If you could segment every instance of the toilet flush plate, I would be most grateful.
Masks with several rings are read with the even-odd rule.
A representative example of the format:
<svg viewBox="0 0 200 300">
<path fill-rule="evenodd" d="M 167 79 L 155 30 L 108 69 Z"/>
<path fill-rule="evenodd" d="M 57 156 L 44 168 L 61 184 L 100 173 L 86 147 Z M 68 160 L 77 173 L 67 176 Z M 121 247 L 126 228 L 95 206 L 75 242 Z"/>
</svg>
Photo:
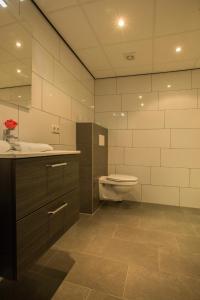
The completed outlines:
<svg viewBox="0 0 200 300">
<path fill-rule="evenodd" d="M 105 146 L 105 136 L 103 135 L 99 135 L 99 146 Z"/>
</svg>

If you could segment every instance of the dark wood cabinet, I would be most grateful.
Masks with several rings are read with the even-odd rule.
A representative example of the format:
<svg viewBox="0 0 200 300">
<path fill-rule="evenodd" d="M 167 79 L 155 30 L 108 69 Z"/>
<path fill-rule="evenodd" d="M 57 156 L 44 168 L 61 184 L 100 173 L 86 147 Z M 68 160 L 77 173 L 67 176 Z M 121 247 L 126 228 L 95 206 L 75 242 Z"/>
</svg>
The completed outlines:
<svg viewBox="0 0 200 300">
<path fill-rule="evenodd" d="M 80 191 L 81 199 L 80 197 L 81 212 L 86 213 L 94 213 L 99 205 L 99 177 L 108 175 L 108 130 L 94 123 L 77 123 L 76 128 L 76 141 L 78 149 L 81 151 L 80 164 Z M 100 144 L 100 140 L 103 136 L 104 141 L 104 145 Z"/>
<path fill-rule="evenodd" d="M 67 230 L 78 220 L 79 214 L 79 167 L 78 154 L 73 155 L 64 155 L 43 157 L 12 159 L 6 158 L 0 160 L 0 189 L 1 193 L 0 204 L 0 231 L 1 235 L 0 252 L 0 276 L 11 279 L 15 279 L 19 278 L 21 273 L 35 261 L 41 255 Z"/>
</svg>

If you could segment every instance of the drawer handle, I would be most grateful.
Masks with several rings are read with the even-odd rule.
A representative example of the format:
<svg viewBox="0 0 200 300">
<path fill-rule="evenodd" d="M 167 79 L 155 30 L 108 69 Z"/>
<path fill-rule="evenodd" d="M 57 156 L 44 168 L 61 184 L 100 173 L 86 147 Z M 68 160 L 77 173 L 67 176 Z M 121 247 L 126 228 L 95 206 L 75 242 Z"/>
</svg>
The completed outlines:
<svg viewBox="0 0 200 300">
<path fill-rule="evenodd" d="M 65 162 L 61 163 L 55 164 L 50 164 L 46 165 L 46 167 L 57 168 L 55 167 L 67 166 L 67 163 Z"/>
<path fill-rule="evenodd" d="M 53 211 L 49 211 L 48 214 L 50 215 L 54 215 L 63 209 L 68 206 L 68 203 L 64 203 L 64 204 L 60 206 L 60 207 Z"/>
</svg>

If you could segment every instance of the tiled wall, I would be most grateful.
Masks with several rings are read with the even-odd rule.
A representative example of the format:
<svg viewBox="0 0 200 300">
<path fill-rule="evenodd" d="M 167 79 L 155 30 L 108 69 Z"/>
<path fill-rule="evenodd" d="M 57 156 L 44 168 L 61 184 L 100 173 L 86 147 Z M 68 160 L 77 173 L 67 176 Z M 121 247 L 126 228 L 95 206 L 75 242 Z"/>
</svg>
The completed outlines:
<svg viewBox="0 0 200 300">
<path fill-rule="evenodd" d="M 104 79 L 95 81 L 95 118 L 97 123 L 109 128 L 109 173 L 115 173 L 130 174 L 139 177 L 140 184 L 137 186 L 129 197 L 138 201 L 190 207 L 196 207 L 200 208 L 200 70 L 174 72 L 162 74 L 136 76 L 113 79 Z"/>
<path fill-rule="evenodd" d="M 94 80 L 84 68 L 40 14 L 30 1 L 19 2 L 15 0 L 16 10 L 16 15 L 19 11 L 21 21 L 25 27 L 33 37 L 32 51 L 33 56 L 32 63 L 32 106 L 30 110 L 0 102 L 0 131 L 2 135 L 3 121 L 8 118 L 13 118 L 19 121 L 18 134 L 20 139 L 25 141 L 49 143 L 60 149 L 76 149 L 75 122 L 79 121 L 84 122 L 88 122 L 93 121 L 94 113 Z M 60 134 L 52 134 L 52 124 L 59 124 L 60 128 Z"/>
</svg>

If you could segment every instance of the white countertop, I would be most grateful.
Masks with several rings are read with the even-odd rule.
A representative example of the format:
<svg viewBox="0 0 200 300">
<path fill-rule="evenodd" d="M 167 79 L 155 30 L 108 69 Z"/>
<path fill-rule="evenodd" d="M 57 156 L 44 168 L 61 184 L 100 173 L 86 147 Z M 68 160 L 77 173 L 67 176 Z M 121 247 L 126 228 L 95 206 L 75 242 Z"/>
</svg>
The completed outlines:
<svg viewBox="0 0 200 300">
<path fill-rule="evenodd" d="M 82 152 L 80 151 L 72 151 L 52 150 L 54 151 L 36 152 L 27 152 L 15 151 L 11 151 L 3 153 L 0 152 L 0 158 L 26 158 L 33 157 L 48 156 L 65 155 L 79 154 Z"/>
</svg>

